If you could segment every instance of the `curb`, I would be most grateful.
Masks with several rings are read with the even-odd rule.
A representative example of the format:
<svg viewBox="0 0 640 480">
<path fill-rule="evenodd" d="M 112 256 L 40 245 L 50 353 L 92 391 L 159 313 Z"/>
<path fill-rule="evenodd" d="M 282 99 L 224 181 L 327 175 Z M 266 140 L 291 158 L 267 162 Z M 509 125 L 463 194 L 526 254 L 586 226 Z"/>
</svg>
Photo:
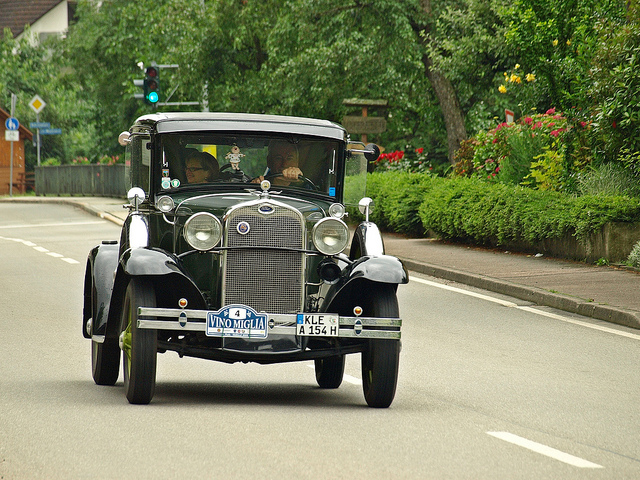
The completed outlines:
<svg viewBox="0 0 640 480">
<path fill-rule="evenodd" d="M 442 267 L 405 258 L 399 257 L 407 269 L 427 275 L 491 291 L 552 308 L 636 329 L 640 329 L 640 312 L 588 302 L 581 299 L 553 293 L 534 287 L 525 286 L 506 282 L 485 276 Z"/>
</svg>

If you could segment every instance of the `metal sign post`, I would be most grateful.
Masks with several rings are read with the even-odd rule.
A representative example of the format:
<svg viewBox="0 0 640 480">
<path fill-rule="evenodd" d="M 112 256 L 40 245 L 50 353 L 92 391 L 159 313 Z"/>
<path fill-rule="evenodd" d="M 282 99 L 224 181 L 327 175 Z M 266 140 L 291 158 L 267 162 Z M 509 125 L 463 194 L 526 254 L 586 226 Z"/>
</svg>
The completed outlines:
<svg viewBox="0 0 640 480">
<path fill-rule="evenodd" d="M 13 174 L 14 152 L 14 143 L 12 140 L 10 143 L 10 171 L 9 180 L 10 178 L 9 187 L 10 197 L 14 196 L 13 195 Z M 15 113 L 15 108 L 17 96 L 13 92 L 11 95 L 11 110 L 10 115 L 13 120 Z M 15 130 L 19 129 L 19 124 L 16 120 Z"/>
<path fill-rule="evenodd" d="M 38 95 L 36 94 L 29 103 L 29 106 L 35 111 L 36 115 L 36 119 L 39 124 L 39 114 L 42 109 L 46 106 L 46 102 Z M 37 132 L 37 165 L 40 166 L 40 130 L 38 127 Z"/>
</svg>

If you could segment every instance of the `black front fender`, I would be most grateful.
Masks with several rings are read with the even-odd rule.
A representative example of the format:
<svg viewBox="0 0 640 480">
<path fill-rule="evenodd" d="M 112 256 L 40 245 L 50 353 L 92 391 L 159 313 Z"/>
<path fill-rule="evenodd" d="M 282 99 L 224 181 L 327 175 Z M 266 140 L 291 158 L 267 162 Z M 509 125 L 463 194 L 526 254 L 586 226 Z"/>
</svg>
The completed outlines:
<svg viewBox="0 0 640 480">
<path fill-rule="evenodd" d="M 391 284 L 395 285 L 408 283 L 409 279 L 407 270 L 398 258 L 386 255 L 379 256 L 365 256 L 358 259 L 344 268 L 338 281 L 332 285 L 324 285 L 321 292 L 322 301 L 320 307 L 320 311 L 332 312 L 344 314 L 352 312 L 343 312 L 341 307 L 335 307 L 338 303 L 343 302 L 348 297 L 353 297 L 357 299 L 358 295 L 363 295 L 362 288 L 363 283 L 371 282 Z"/>
<path fill-rule="evenodd" d="M 104 242 L 91 250 L 88 256 L 85 274 L 82 331 L 85 338 L 90 338 L 90 333 L 104 336 L 104 325 L 108 316 L 115 272 L 118 265 L 119 249 L 117 242 Z M 87 322 L 92 318 L 92 332 L 87 332 Z"/>
<path fill-rule="evenodd" d="M 178 299 L 183 297 L 189 300 L 189 308 L 200 309 L 207 309 L 207 304 L 199 289 L 193 280 L 184 269 L 178 257 L 161 249 L 134 248 L 125 251 L 120 258 L 113 287 L 106 330 L 106 336 L 111 339 L 117 338 L 121 312 L 125 292 L 130 279 L 134 277 L 147 277 L 153 285 L 156 293 L 158 307 L 178 307 Z"/>
</svg>

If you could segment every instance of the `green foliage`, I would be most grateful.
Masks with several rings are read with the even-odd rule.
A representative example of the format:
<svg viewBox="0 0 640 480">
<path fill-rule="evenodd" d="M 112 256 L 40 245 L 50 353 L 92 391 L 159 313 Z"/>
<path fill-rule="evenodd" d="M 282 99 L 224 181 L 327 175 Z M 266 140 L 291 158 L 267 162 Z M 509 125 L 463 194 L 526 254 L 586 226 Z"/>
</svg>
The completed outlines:
<svg viewBox="0 0 640 480">
<path fill-rule="evenodd" d="M 156 111 L 132 96 L 141 90 L 132 83 L 143 76 L 139 64 L 156 63 L 181 67 L 160 69 L 163 100 L 173 91 L 172 101 L 203 101 L 211 111 L 241 111 L 311 116 L 340 121 L 345 114 L 360 114 L 343 106 L 344 98 L 386 98 L 390 105 L 385 112 L 388 128 L 384 134 L 369 137 L 390 151 L 406 149 L 408 143 L 424 147 L 427 160 L 437 172 L 447 161 L 447 135 L 441 110 L 424 68 L 436 68 L 453 84 L 464 113 L 467 130 L 473 134 L 490 130 L 507 107 L 528 114 L 532 105 L 543 111 L 553 105 L 563 108 L 575 126 L 581 119 L 590 126 L 565 144 L 565 151 L 546 144 L 527 153 L 519 147 L 532 146 L 514 137 L 494 147 L 483 142 L 474 146 L 488 155 L 475 159 L 478 174 L 498 176 L 497 181 L 520 182 L 529 156 L 540 156 L 537 173 L 528 180 L 551 188 L 555 180 L 552 167 L 562 162 L 561 189 L 570 188 L 574 171 L 591 162 L 619 161 L 630 167 L 639 152 L 639 34 L 637 2 L 618 0 L 562 0 L 550 3 L 542 0 L 515 0 L 506 4 L 498 0 L 444 0 L 436 3 L 413 0 L 371 0 L 366 3 L 340 0 L 206 0 L 157 0 L 152 6 L 132 0 L 106 1 L 80 0 L 66 39 L 52 38 L 40 45 L 27 38 L 17 41 L 7 34 L 0 42 L 0 104 L 8 105 L 11 92 L 18 93 L 18 117 L 25 124 L 36 119 L 26 102 L 37 92 L 48 104 L 40 118 L 63 130 L 63 135 L 43 137 L 43 156 L 60 158 L 64 164 L 79 156 L 95 162 L 102 156 L 122 153 L 115 138 L 140 115 Z M 199 107 L 159 107 L 157 111 L 203 109 Z M 26 153 L 29 167 L 35 162 L 35 150 L 29 147 Z M 504 173 L 494 171 L 505 157 Z M 498 93 L 498 85 L 509 87 L 506 94 Z"/>
<path fill-rule="evenodd" d="M 585 96 L 585 90 L 589 85 L 589 72 L 591 68 L 591 61 L 598 47 L 598 32 L 594 27 L 594 20 L 603 19 L 620 19 L 624 17 L 626 2 L 613 0 L 589 0 L 585 1 L 569 0 L 550 2 L 543 0 L 512 0 L 501 12 L 501 18 L 508 26 L 505 36 L 506 43 L 516 54 L 519 62 L 525 70 L 536 76 L 537 104 L 533 106 L 543 110 L 555 105 L 562 110 L 567 111 L 574 107 L 590 107 L 590 99 Z"/>
<path fill-rule="evenodd" d="M 633 247 L 627 259 L 627 265 L 632 266 L 630 267 L 640 268 L 640 241 L 633 246 Z"/>
<path fill-rule="evenodd" d="M 578 192 L 582 195 L 599 195 L 620 196 L 625 195 L 632 196 L 636 196 L 640 195 L 640 186 L 636 177 L 628 170 L 618 163 L 607 163 L 580 173 L 578 180 Z"/>
<path fill-rule="evenodd" d="M 507 244 L 511 242 L 539 242 L 547 239 L 573 235 L 582 240 L 609 222 L 636 222 L 640 215 L 640 203 L 625 196 L 587 195 L 579 197 L 551 191 L 544 191 L 497 183 L 491 184 L 476 178 L 445 178 L 398 172 L 370 174 L 368 178 L 368 195 L 374 199 L 376 207 L 371 218 L 383 228 L 400 233 L 420 234 L 429 230 L 444 238 L 483 243 Z"/>
<path fill-rule="evenodd" d="M 475 176 L 492 181 L 514 185 L 527 185 L 534 186 L 539 183 L 543 189 L 562 190 L 562 177 L 565 173 L 563 169 L 558 173 L 558 163 L 564 165 L 566 145 L 564 140 L 570 126 L 564 116 L 556 113 L 554 109 L 550 109 L 546 113 L 523 117 L 515 123 L 503 123 L 488 131 L 478 133 L 475 138 L 463 145 L 465 150 L 458 157 L 468 163 L 458 166 L 453 172 L 458 175 Z M 470 158 L 473 164 L 472 172 L 470 166 Z"/>
<path fill-rule="evenodd" d="M 601 161 L 613 161 L 624 151 L 640 153 L 640 7 L 637 2 L 630 2 L 628 14 L 623 17 L 603 18 L 596 25 L 600 42 L 592 63 L 590 73 L 590 84 L 585 93 L 597 103 L 593 109 L 593 133 L 596 144 L 601 147 L 597 153 Z"/>
<path fill-rule="evenodd" d="M 430 174 L 393 171 L 393 172 L 369 174 L 367 180 L 367 195 L 374 199 L 375 203 L 371 219 L 382 228 L 409 235 L 421 235 L 425 233 L 417 212 L 419 207 L 430 188 L 434 177 Z"/>
</svg>

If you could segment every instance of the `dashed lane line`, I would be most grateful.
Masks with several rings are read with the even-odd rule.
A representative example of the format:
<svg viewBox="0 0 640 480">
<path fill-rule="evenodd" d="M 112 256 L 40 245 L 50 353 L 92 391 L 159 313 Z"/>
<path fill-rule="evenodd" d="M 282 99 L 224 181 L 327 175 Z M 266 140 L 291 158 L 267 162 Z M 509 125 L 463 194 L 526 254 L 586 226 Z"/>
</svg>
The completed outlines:
<svg viewBox="0 0 640 480">
<path fill-rule="evenodd" d="M 489 435 L 512 444 L 516 445 L 540 454 L 579 468 L 586 468 L 595 469 L 604 468 L 602 465 L 596 464 L 581 458 L 553 448 L 527 439 L 508 432 L 485 432 Z"/>
<path fill-rule="evenodd" d="M 58 253 L 49 251 L 49 250 L 34 243 L 29 241 L 17 238 L 12 238 L 0 236 L 0 240 L 5 240 L 12 241 L 17 243 L 21 243 L 26 246 L 30 247 L 39 252 L 45 254 L 54 258 L 58 258 L 65 262 L 69 264 L 80 264 L 77 260 L 70 258 Z"/>
<path fill-rule="evenodd" d="M 83 225 L 104 224 L 104 221 L 98 220 L 100 221 L 92 221 L 70 222 L 62 222 L 43 224 L 28 224 L 6 225 L 0 225 L 0 229 L 32 228 L 52 227 L 65 226 L 79 226 Z"/>
</svg>

